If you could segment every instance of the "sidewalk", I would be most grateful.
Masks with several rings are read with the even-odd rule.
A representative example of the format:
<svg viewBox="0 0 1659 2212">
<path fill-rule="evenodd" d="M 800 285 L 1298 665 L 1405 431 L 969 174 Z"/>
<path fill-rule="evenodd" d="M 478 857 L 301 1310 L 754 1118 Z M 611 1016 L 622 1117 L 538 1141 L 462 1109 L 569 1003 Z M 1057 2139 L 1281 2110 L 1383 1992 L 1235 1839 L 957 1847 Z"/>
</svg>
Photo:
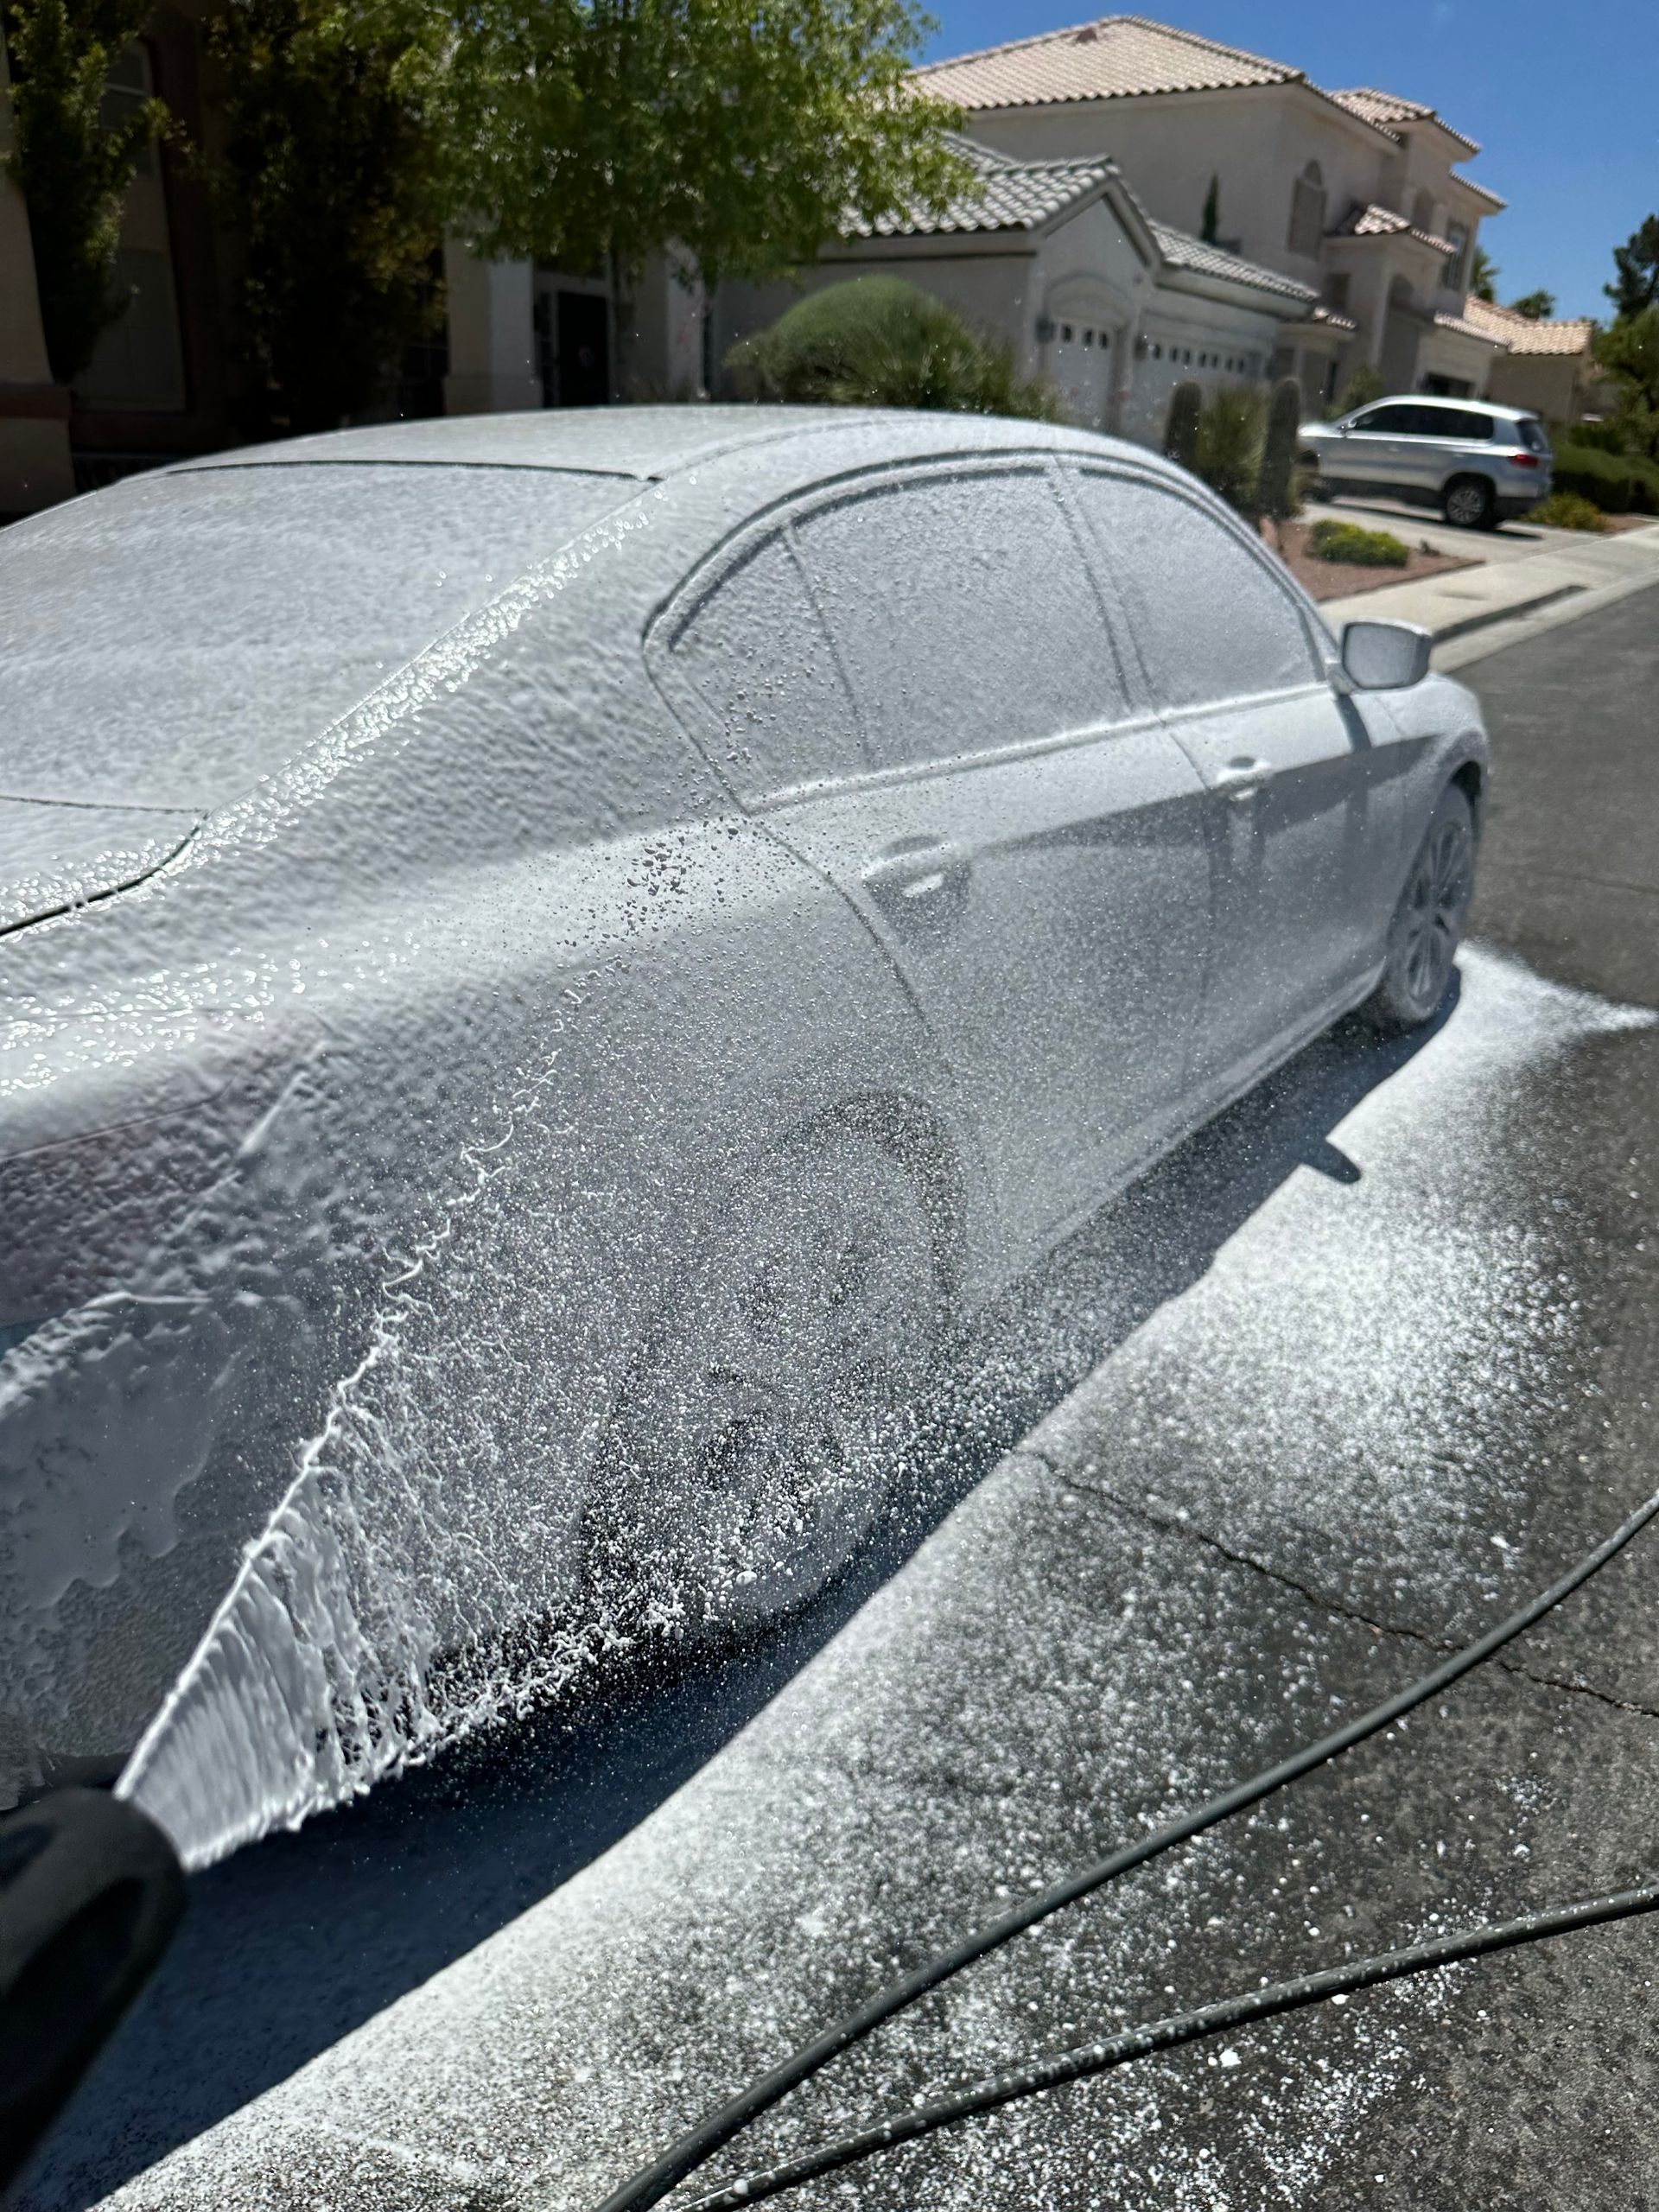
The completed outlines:
<svg viewBox="0 0 1659 2212">
<path fill-rule="evenodd" d="M 1325 602 L 1320 611 L 1334 631 L 1351 620 L 1395 620 L 1427 627 L 1439 646 L 1510 620 L 1573 601 L 1573 616 L 1659 580 L 1659 524 L 1605 537 L 1512 524 L 1493 534 L 1449 531 L 1413 517 L 1409 533 L 1442 550 L 1480 556 L 1483 565 Z M 1329 516 L 1402 529 L 1393 510 L 1376 513 L 1346 502 L 1338 507 L 1309 506 L 1310 520 Z"/>
</svg>

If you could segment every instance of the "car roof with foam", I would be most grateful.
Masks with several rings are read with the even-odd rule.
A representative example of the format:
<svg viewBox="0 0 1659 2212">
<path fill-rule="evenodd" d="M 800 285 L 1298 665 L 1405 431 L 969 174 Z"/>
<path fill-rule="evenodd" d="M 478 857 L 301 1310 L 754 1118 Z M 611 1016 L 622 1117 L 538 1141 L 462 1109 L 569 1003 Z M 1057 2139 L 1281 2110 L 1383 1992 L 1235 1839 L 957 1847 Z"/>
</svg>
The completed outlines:
<svg viewBox="0 0 1659 2212">
<path fill-rule="evenodd" d="M 246 448 L 177 462 L 165 474 L 178 474 L 219 469 L 314 465 L 468 466 L 606 474 L 641 482 L 659 481 L 742 449 L 860 432 L 874 449 L 890 439 L 894 454 L 928 451 L 972 453 L 988 449 L 1113 443 L 1069 427 L 974 414 L 745 404 L 678 404 L 458 416 L 373 425 Z M 1142 463 L 1154 458 L 1140 448 L 1122 448 Z"/>
</svg>

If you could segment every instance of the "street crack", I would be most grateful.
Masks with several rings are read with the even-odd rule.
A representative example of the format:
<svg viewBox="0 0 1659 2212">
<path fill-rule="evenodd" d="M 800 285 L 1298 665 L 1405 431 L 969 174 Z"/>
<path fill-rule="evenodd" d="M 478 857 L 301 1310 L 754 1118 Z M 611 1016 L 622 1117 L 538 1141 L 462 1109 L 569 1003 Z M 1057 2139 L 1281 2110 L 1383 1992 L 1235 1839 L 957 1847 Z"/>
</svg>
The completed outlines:
<svg viewBox="0 0 1659 2212">
<path fill-rule="evenodd" d="M 1465 1647 L 1402 1624 L 1374 1618 L 1369 1612 L 1233 1547 L 1191 1520 L 1160 1514 L 1144 1503 L 1127 1498 L 1098 1482 L 1084 1485 L 1069 1476 L 1044 1449 L 1028 1442 L 1020 1446 L 1021 1453 L 1036 1460 L 1073 1496 L 1100 1498 L 1124 1515 L 1163 1534 L 1187 1539 L 1303 1599 L 1330 1616 L 1370 1629 L 1374 1634 L 1408 1640 L 1429 1651 L 1449 1656 Z M 1659 1721 L 1659 1709 L 1626 1699 L 1574 1678 L 1541 1671 L 1513 1659 L 1496 1656 L 1492 1662 L 1509 1675 L 1538 1687 L 1586 1698 L 1622 1713 Z"/>
</svg>

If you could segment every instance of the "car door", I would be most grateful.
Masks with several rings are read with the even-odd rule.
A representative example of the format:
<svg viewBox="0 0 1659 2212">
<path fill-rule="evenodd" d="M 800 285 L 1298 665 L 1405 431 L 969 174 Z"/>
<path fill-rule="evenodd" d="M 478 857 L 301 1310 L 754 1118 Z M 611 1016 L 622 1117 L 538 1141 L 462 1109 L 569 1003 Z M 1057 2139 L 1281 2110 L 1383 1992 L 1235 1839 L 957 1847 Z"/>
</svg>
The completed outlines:
<svg viewBox="0 0 1659 2212">
<path fill-rule="evenodd" d="M 1344 480 L 1378 492 L 1396 493 L 1407 481 L 1418 453 L 1415 437 L 1416 421 L 1421 410 L 1414 404 L 1395 402 L 1373 406 L 1351 419 L 1332 459 L 1331 472 Z"/>
<path fill-rule="evenodd" d="M 799 762 L 750 798 L 772 831 L 841 887 L 893 960 L 973 1108 L 1011 1245 L 1025 1253 L 1126 1172 L 1176 1110 L 1207 957 L 1210 892 L 1202 781 L 1164 723 L 1126 682 L 1098 587 L 1041 458 L 885 471 L 811 499 L 763 536 L 774 597 L 761 637 L 795 637 L 804 608 L 822 644 L 796 646 L 823 687 L 805 722 L 855 717 L 858 767 L 832 772 L 812 727 L 786 733 L 772 715 L 763 645 L 736 709 L 721 712 L 731 767 L 748 774 L 757 726 L 770 748 L 799 747 Z M 710 695 L 732 672 L 717 653 L 718 586 L 669 629 L 666 655 Z M 740 547 L 728 556 L 731 580 L 755 556 Z"/>
<path fill-rule="evenodd" d="M 887 945 L 976 1102 L 1007 1219 L 1020 1242 L 1034 1241 L 1126 1175 L 1181 1106 L 1186 1052 L 1208 957 L 1210 889 L 1202 781 L 1122 661 L 1113 615 L 1045 460 L 1003 458 L 892 472 L 819 499 L 792 518 L 793 541 L 857 706 L 873 772 L 866 786 L 792 811 L 776 826 L 842 883 Z"/>
<path fill-rule="evenodd" d="M 1494 422 L 1491 415 L 1473 410 L 1425 404 L 1416 410 L 1421 420 L 1415 437 L 1416 477 L 1424 493 L 1437 498 L 1451 478 L 1473 466 L 1480 474 L 1492 474 Z"/>
<path fill-rule="evenodd" d="M 1207 786 L 1218 898 L 1209 982 L 1189 1071 L 1200 1089 L 1239 1080 L 1357 991 L 1374 968 L 1380 950 L 1377 914 L 1398 863 L 1400 789 L 1391 748 L 1380 747 L 1356 702 L 1337 692 L 1300 603 L 1269 556 L 1178 486 L 1118 469 L 1076 464 L 1077 501 L 1119 582 L 1148 683 Z"/>
</svg>

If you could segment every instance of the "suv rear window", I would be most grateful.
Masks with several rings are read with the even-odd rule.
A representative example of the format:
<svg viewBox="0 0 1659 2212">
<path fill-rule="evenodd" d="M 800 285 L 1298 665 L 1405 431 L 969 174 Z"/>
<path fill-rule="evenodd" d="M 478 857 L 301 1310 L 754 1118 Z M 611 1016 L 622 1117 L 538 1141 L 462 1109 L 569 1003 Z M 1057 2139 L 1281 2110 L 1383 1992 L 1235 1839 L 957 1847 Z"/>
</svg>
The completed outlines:
<svg viewBox="0 0 1659 2212">
<path fill-rule="evenodd" d="M 1550 452 L 1548 442 L 1541 424 L 1536 418 L 1527 417 L 1520 420 L 1515 426 L 1516 442 L 1525 449 L 1537 454 L 1545 454 Z"/>
</svg>

